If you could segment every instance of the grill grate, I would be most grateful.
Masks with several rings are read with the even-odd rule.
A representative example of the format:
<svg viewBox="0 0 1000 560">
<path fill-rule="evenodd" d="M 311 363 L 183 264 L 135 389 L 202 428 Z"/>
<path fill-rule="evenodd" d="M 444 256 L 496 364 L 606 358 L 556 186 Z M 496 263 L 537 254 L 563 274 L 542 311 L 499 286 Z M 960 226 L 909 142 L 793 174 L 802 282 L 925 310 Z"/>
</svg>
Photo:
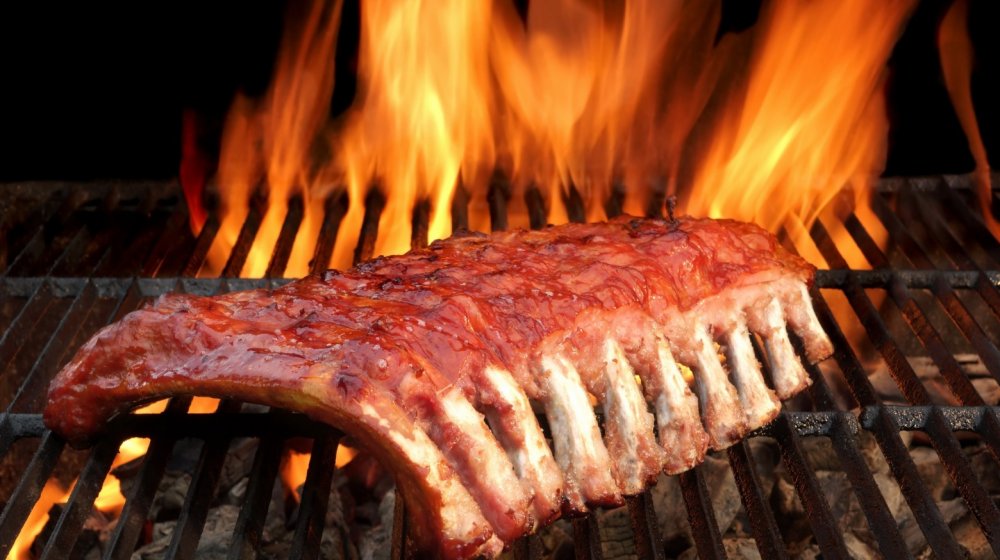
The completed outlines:
<svg viewBox="0 0 1000 560">
<path fill-rule="evenodd" d="M 245 411 L 239 403 L 226 402 L 212 415 L 185 415 L 189 399 L 174 399 L 164 414 L 120 417 L 89 452 L 73 451 L 44 428 L 39 415 L 50 378 L 92 332 L 168 290 L 204 294 L 278 285 L 304 212 L 301 200 L 292 200 L 264 279 L 234 279 L 244 265 L 263 216 L 259 206 L 252 207 L 220 278 L 197 278 L 220 224 L 211 217 L 197 238 L 190 233 L 176 187 L 168 184 L 102 184 L 98 185 L 7 185 L 2 193 L 12 201 L 1 226 L 7 240 L 0 249 L 0 396 L 0 457 L 21 473 L 12 483 L 0 517 L 0 554 L 5 556 L 48 479 L 66 465 L 79 478 L 42 552 L 42 558 L 66 558 L 73 550 L 120 442 L 138 435 L 152 440 L 106 550 L 105 558 L 127 558 L 136 547 L 175 442 L 188 436 L 204 440 L 166 558 L 191 558 L 200 538 L 231 439 L 243 437 L 259 438 L 246 496 L 234 527 L 230 558 L 255 557 L 284 441 L 292 437 L 312 438 L 314 446 L 291 549 L 293 558 L 318 558 L 339 432 L 286 411 Z M 889 240 L 882 249 L 859 217 L 848 213 L 840 225 L 874 269 L 851 270 L 832 232 L 818 221 L 808 235 L 832 269 L 820 271 L 812 293 L 817 313 L 837 349 L 833 362 L 807 368 L 814 385 L 775 421 L 720 455 L 728 460 L 761 557 L 786 558 L 788 548 L 751 451 L 750 439 L 773 438 L 824 558 L 850 558 L 848 545 L 803 446 L 809 438 L 828 438 L 884 557 L 912 556 L 858 441 L 862 433 L 871 434 L 929 548 L 940 558 L 964 558 L 962 544 L 950 528 L 903 440 L 903 431 L 924 433 L 995 554 L 1000 557 L 1000 509 L 974 470 L 958 436 L 973 437 L 1000 463 L 1000 407 L 988 406 L 955 355 L 974 353 L 988 375 L 1000 381 L 1000 246 L 974 214 L 969 176 L 882 180 L 872 209 Z M 725 558 L 726 553 L 703 466 L 678 476 L 695 547 L 701 558 Z M 886 403 L 869 379 L 868 358 L 858 353 L 833 303 L 844 300 L 907 403 Z M 642 558 L 666 557 L 651 496 L 647 493 L 626 501 L 636 552 Z M 329 261 L 348 202 L 340 192 L 328 200 L 311 267 L 316 272 Z M 602 558 L 604 548 L 596 515 L 572 521 L 577 558 Z M 937 367 L 956 406 L 939 406 L 910 361 L 914 355 L 927 355 Z M 384 198 L 369 195 L 354 260 L 371 257 Z M 510 188 L 495 176 L 487 198 L 494 229 L 506 228 Z M 407 554 L 402 500 L 397 501 L 392 553 L 395 559 Z M 532 228 L 544 225 L 543 199 L 536 189 L 524 196 Z M 426 244 L 429 207 L 421 203 L 415 212 L 414 239 Z M 537 558 L 541 547 L 535 536 L 514 544 L 514 558 Z M 460 187 L 453 210 L 455 224 L 468 224 L 468 193 Z M 583 220 L 582 198 L 572 189 L 565 200 L 572 219 Z"/>
</svg>

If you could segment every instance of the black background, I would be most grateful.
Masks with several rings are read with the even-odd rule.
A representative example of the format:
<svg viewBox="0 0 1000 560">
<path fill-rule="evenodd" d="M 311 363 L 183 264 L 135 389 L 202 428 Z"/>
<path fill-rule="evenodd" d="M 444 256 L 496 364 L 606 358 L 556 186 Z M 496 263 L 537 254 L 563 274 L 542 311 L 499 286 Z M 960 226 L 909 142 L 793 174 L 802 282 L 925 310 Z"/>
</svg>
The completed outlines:
<svg viewBox="0 0 1000 560">
<path fill-rule="evenodd" d="M 2 3 L 0 11 L 0 181 L 33 179 L 166 178 L 176 176 L 180 155 L 181 111 L 192 108 L 201 116 L 209 133 L 206 144 L 210 147 L 236 90 L 258 95 L 266 87 L 282 27 L 284 2 L 277 0 L 255 1 L 86 3 Z M 888 91 L 891 132 L 886 175 L 912 175 L 967 172 L 974 166 L 944 87 L 934 41 L 937 25 L 949 3 L 944 0 L 924 0 L 912 17 L 891 58 Z M 996 0 L 971 0 L 970 12 L 971 31 L 977 56 L 972 90 L 981 128 L 995 168 L 1000 166 L 1000 7 Z M 337 89 L 330 105 L 335 113 L 349 105 L 353 95 L 353 60 L 356 55 L 358 0 L 346 0 L 338 54 Z M 749 0 L 726 0 L 720 34 L 752 25 L 758 11 Z"/>
</svg>

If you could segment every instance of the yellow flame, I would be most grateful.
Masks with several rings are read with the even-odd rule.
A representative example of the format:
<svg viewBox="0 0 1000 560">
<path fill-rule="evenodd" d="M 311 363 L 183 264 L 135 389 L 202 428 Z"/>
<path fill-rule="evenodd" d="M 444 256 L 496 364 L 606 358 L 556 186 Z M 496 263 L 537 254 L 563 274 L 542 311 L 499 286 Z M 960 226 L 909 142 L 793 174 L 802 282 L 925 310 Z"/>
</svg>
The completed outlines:
<svg viewBox="0 0 1000 560">
<path fill-rule="evenodd" d="M 301 4 L 307 7 L 304 13 L 290 12 L 275 67 L 275 74 L 265 98 L 257 103 L 242 95 L 238 96 L 228 115 L 223 137 L 217 179 L 221 195 L 220 229 L 212 245 L 200 275 L 216 276 L 223 270 L 249 211 L 250 201 L 258 187 L 266 191 L 262 220 L 239 276 L 260 278 L 266 272 L 287 212 L 288 198 L 299 193 L 305 201 L 304 215 L 295 239 L 290 259 L 284 271 L 285 276 L 302 276 L 306 274 L 321 223 L 322 197 L 328 188 L 318 180 L 313 160 L 313 146 L 328 118 L 328 105 L 334 82 L 334 55 L 342 0 L 318 0 Z"/>
<path fill-rule="evenodd" d="M 289 449 L 285 453 L 279 472 L 284 487 L 297 501 L 301 500 L 299 489 L 304 484 L 307 477 L 308 467 L 311 460 L 311 453 L 304 453 Z M 335 461 L 335 468 L 341 468 L 347 465 L 357 454 L 356 450 L 343 445 L 338 445 Z"/>
<path fill-rule="evenodd" d="M 70 490 L 63 487 L 56 478 L 49 479 L 43 488 L 39 499 L 35 504 L 24 523 L 8 554 L 8 560 L 31 560 L 30 548 L 36 537 L 44 528 L 49 519 L 49 511 L 54 504 L 65 502 L 70 494 Z"/>
<path fill-rule="evenodd" d="M 488 40 L 491 9 L 490 2 L 459 0 L 408 1 L 374 0 L 362 3 L 361 40 L 359 57 L 360 93 L 339 134 L 331 143 L 340 149 L 336 159 L 342 167 L 352 195 L 352 226 L 357 226 L 361 206 L 354 204 L 374 183 L 389 195 L 380 218 L 375 254 L 396 254 L 410 249 L 412 208 L 421 200 L 430 201 L 428 237 L 432 241 L 451 234 L 451 200 L 460 172 L 472 177 L 492 160 L 492 135 L 489 96 Z M 340 248 L 335 266 L 349 266 L 348 251 Z"/>
<path fill-rule="evenodd" d="M 992 213 L 992 190 L 989 161 L 977 122 L 971 94 L 971 84 L 974 53 L 968 29 L 968 0 L 956 0 L 949 9 L 942 21 L 938 35 L 939 53 L 946 87 L 966 137 L 976 165 L 974 176 L 976 184 L 978 202 L 987 227 L 996 238 L 1000 240 L 1000 222 Z"/>
<path fill-rule="evenodd" d="M 641 215 L 670 191 L 681 195 L 687 213 L 750 219 L 774 230 L 805 232 L 839 191 L 851 192 L 859 209 L 884 160 L 886 125 L 882 87 L 885 61 L 915 0 L 795 0 L 766 2 L 754 28 L 716 38 L 721 16 L 718 2 L 561 0 L 531 2 L 523 19 L 510 0 L 372 0 L 362 4 L 357 97 L 344 117 L 324 128 L 330 90 L 337 11 L 321 0 L 287 27 L 273 82 L 263 101 L 235 100 L 225 134 L 217 181 L 222 194 L 221 230 L 203 275 L 220 271 L 248 211 L 251 192 L 260 185 L 269 188 L 261 227 L 242 276 L 262 275 L 287 209 L 288 195 L 303 187 L 304 214 L 286 276 L 305 275 L 324 212 L 320 194 L 344 187 L 349 200 L 328 265 L 337 268 L 351 266 L 370 190 L 377 187 L 384 197 L 374 254 L 394 254 L 410 249 L 413 207 L 423 200 L 429 204 L 429 240 L 449 235 L 451 199 L 459 182 L 468 190 L 470 227 L 488 228 L 487 195 L 495 169 L 509 181 L 511 225 L 527 225 L 526 191 L 538 188 L 550 224 L 568 220 L 566 197 L 571 184 L 578 191 L 588 220 L 601 220 L 613 188 L 624 188 L 623 210 Z"/>
<path fill-rule="evenodd" d="M 772 2 L 761 15 L 758 33 L 759 46 L 754 54 L 745 93 L 732 98 L 712 134 L 706 155 L 698 161 L 694 184 L 687 204 L 687 212 L 754 221 L 774 231 L 792 215 L 807 228 L 832 198 L 845 187 L 862 199 L 883 165 L 887 128 L 882 89 L 885 62 L 913 4 L 912 0 L 892 0 L 873 4 L 864 0 L 818 0 L 806 2 Z"/>
</svg>

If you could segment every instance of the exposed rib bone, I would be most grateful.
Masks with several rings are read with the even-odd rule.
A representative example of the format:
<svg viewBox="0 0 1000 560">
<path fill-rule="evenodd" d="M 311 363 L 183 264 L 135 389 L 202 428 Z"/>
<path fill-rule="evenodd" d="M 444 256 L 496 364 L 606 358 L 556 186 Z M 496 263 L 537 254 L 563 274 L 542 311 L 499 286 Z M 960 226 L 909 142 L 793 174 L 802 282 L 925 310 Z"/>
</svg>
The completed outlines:
<svg viewBox="0 0 1000 560">
<path fill-rule="evenodd" d="M 490 425 L 507 452 L 517 474 L 532 496 L 532 510 L 537 524 L 545 524 L 559 515 L 564 488 L 564 479 L 550 450 L 526 395 L 507 370 L 494 366 L 487 366 L 484 371 L 483 385 L 479 388 L 481 403 L 487 410 Z"/>
<path fill-rule="evenodd" d="M 545 381 L 546 395 L 544 405 L 552 437 L 556 459 L 566 478 L 568 507 L 577 511 L 582 507 L 582 503 L 606 505 L 621 504 L 621 497 L 611 474 L 611 464 L 607 449 L 603 443 L 597 421 L 577 371 L 564 356 L 543 356 L 540 363 Z"/>
<path fill-rule="evenodd" d="M 643 380 L 648 396 L 652 398 L 655 412 L 660 444 L 667 452 L 665 458 L 664 471 L 671 475 L 686 471 L 702 461 L 708 445 L 708 438 L 700 419 L 697 398 L 691 391 L 683 377 L 666 340 L 658 331 L 655 335 L 659 366 L 650 372 Z"/>
<path fill-rule="evenodd" d="M 802 339 L 806 355 L 810 362 L 815 363 L 827 358 L 834 352 L 832 343 L 820 324 L 813 308 L 811 298 L 805 283 L 798 283 L 795 289 L 782 290 L 781 294 L 784 316 L 794 332 Z"/>
<path fill-rule="evenodd" d="M 663 461 L 663 451 L 656 442 L 653 430 L 653 417 L 648 411 L 646 404 L 635 378 L 635 373 L 620 345 L 612 339 L 606 339 L 604 345 L 606 389 L 603 401 L 605 416 L 605 441 L 612 456 L 616 477 L 622 493 L 626 495 L 638 494 L 659 475 Z"/>
<path fill-rule="evenodd" d="M 780 399 L 787 399 L 792 397 L 810 384 L 810 380 L 796 354 L 787 333 L 780 303 L 776 298 L 770 301 L 759 314 L 752 314 L 752 327 L 763 339 L 770 366 L 775 391 Z"/>
<path fill-rule="evenodd" d="M 757 428 L 771 421 L 780 411 L 780 403 L 763 379 L 759 363 L 750 342 L 746 324 L 740 319 L 725 335 L 724 339 L 728 365 L 750 428 Z"/>
<path fill-rule="evenodd" d="M 528 513 L 529 496 L 514 473 L 513 466 L 486 424 L 482 415 L 476 411 L 458 388 L 452 387 L 438 394 L 427 390 L 426 384 L 408 377 L 401 387 L 402 394 L 406 395 L 407 408 L 416 412 L 423 428 L 452 466 L 494 529 L 496 535 L 505 541 L 523 534 L 533 523 Z M 505 492 L 496 492 L 495 488 L 504 488 Z"/>
<path fill-rule="evenodd" d="M 706 327 L 700 323 L 692 327 L 693 342 L 695 383 L 700 405 L 702 418 L 712 449 L 724 449 L 735 443 L 747 433 L 748 429 L 746 417 L 740 405 L 736 390 L 730 382 L 719 360 Z"/>
</svg>

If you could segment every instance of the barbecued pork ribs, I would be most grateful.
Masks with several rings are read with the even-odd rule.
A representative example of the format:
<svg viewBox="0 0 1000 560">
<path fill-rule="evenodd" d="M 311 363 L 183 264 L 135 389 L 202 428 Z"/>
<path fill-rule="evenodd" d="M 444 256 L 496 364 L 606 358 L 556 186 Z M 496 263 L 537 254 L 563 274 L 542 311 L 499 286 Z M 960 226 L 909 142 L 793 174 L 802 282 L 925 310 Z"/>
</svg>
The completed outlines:
<svg viewBox="0 0 1000 560">
<path fill-rule="evenodd" d="M 299 411 L 344 430 L 368 448 L 397 477 L 420 546 L 444 557 L 494 556 L 506 544 L 565 513 L 618 504 L 651 484 L 660 472 L 679 473 L 701 462 L 707 448 L 724 449 L 779 414 L 780 403 L 811 383 L 787 333 L 797 334 L 811 363 L 828 357 L 833 349 L 815 316 L 808 291 L 815 269 L 757 226 L 733 221 L 687 218 L 668 220 L 621 217 L 607 223 L 562 225 L 541 230 L 457 235 L 402 256 L 379 258 L 346 271 L 311 276 L 277 289 L 236 292 L 214 297 L 168 295 L 98 332 L 52 382 L 45 423 L 76 444 L 95 436 L 109 418 L 140 403 L 173 395 L 206 395 L 254 402 Z M 766 384 L 750 333 L 762 340 L 773 389 Z M 594 412 L 595 401 L 603 410 L 603 435 Z M 544 412 L 548 434 L 536 419 L 536 409 Z"/>
</svg>

